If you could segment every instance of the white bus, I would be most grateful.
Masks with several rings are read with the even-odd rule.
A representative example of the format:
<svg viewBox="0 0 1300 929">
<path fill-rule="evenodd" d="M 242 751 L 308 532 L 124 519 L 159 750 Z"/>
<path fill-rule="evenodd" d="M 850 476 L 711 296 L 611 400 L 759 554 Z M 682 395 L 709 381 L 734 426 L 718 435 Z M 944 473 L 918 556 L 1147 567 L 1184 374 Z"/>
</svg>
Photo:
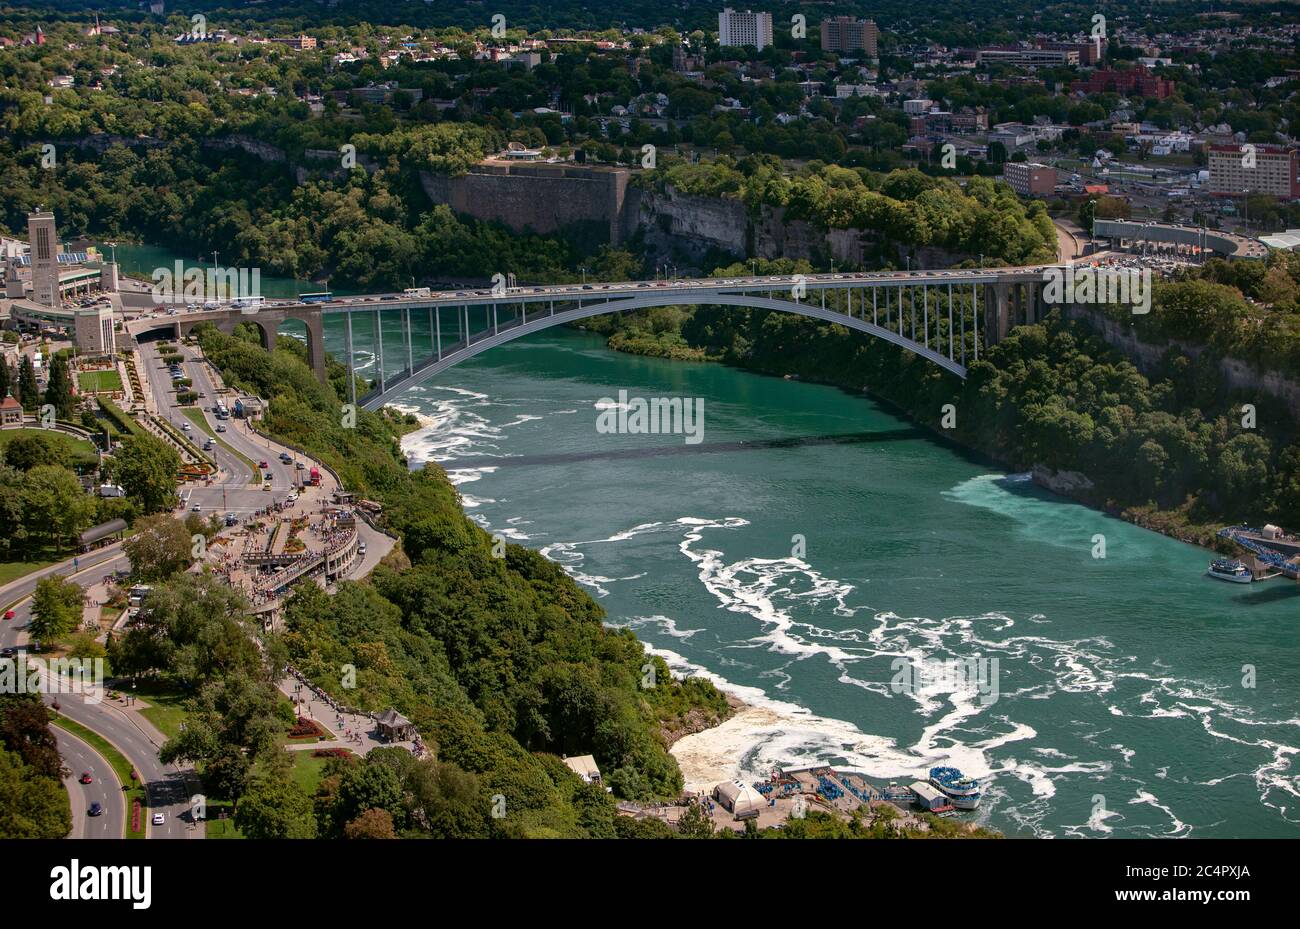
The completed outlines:
<svg viewBox="0 0 1300 929">
<path fill-rule="evenodd" d="M 264 303 L 264 297 L 260 296 L 247 296 L 233 299 L 230 304 L 231 308 L 244 310 L 245 309 L 260 309 Z"/>
<path fill-rule="evenodd" d="M 431 296 L 431 289 L 428 287 L 415 287 L 405 289 L 403 293 L 405 297 L 412 298 L 423 298 Z"/>
</svg>

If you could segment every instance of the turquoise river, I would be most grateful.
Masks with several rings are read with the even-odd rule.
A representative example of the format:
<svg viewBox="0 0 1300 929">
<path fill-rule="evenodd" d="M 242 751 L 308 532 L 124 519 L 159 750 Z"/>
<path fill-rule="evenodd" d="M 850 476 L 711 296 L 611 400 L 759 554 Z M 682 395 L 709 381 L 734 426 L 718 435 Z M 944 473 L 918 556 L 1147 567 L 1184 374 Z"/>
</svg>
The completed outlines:
<svg viewBox="0 0 1300 929">
<path fill-rule="evenodd" d="M 719 365 L 647 359 L 613 352 L 591 335 L 554 331 L 493 350 L 408 393 L 400 405 L 420 415 L 425 426 L 403 443 L 414 468 L 434 459 L 449 471 L 475 521 L 558 562 L 602 604 L 612 624 L 629 626 L 679 674 L 705 674 L 748 706 L 717 729 L 689 736 L 673 747 L 690 785 L 709 785 L 728 776 L 764 777 L 776 764 L 840 763 L 883 782 L 921 778 L 932 764 L 951 763 L 984 780 L 984 802 L 973 818 L 1016 837 L 1300 836 L 1294 756 L 1300 741 L 1300 656 L 1295 585 L 1279 580 L 1240 587 L 1204 577 L 1208 553 L 1069 502 L 937 444 L 871 400 L 828 387 L 759 376 Z M 596 429 L 599 413 L 623 389 L 632 397 L 699 398 L 703 403 L 703 441 L 690 445 L 683 436 L 607 434 Z"/>
</svg>

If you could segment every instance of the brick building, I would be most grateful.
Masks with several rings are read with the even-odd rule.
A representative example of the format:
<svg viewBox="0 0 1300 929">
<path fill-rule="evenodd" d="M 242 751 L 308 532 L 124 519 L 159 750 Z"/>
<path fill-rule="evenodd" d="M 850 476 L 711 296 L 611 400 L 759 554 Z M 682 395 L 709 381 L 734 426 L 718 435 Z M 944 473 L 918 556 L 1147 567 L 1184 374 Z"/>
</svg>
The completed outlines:
<svg viewBox="0 0 1300 929">
<path fill-rule="evenodd" d="M 1085 79 L 1073 81 L 1070 86 L 1071 92 L 1096 93 L 1113 92 L 1128 96 L 1134 95 L 1159 99 L 1166 99 L 1174 93 L 1174 82 L 1157 76 L 1141 66 L 1125 70 L 1098 69 Z"/>
</svg>

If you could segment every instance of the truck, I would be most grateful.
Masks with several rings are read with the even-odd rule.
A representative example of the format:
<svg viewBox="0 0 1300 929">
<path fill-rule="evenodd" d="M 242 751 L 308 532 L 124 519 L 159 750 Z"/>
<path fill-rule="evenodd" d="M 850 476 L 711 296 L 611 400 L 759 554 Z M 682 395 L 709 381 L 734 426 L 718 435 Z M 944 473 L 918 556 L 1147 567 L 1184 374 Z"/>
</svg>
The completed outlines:
<svg viewBox="0 0 1300 929">
<path fill-rule="evenodd" d="M 428 287 L 414 287 L 403 290 L 403 296 L 410 298 L 425 298 L 431 296 L 431 289 Z"/>
<path fill-rule="evenodd" d="M 311 467 L 309 473 L 311 486 L 320 486 L 320 472 L 318 467 Z"/>
</svg>

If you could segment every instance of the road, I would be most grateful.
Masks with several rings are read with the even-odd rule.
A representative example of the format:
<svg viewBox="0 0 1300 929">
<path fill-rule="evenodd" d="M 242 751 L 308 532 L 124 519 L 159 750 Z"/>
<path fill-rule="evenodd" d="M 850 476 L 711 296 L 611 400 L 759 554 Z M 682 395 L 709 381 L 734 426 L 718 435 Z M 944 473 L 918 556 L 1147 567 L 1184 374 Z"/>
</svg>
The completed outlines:
<svg viewBox="0 0 1300 929">
<path fill-rule="evenodd" d="M 162 826 L 149 828 L 151 838 L 185 838 L 193 835 L 188 830 L 188 792 L 184 777 L 193 775 L 192 770 L 163 765 L 158 758 L 158 750 L 166 739 L 148 721 L 107 701 L 95 703 L 78 694 L 53 693 L 48 686 L 44 697 L 47 704 L 59 703 L 61 713 L 104 737 L 124 755 L 145 780 L 150 807 L 145 814 L 162 811 L 168 820 Z M 91 565 L 66 575 L 85 588 L 114 570 L 129 568 L 129 562 L 118 544 L 95 554 L 103 554 Z M 26 643 L 31 600 L 27 599 L 15 606 L 16 619 L 0 624 L 0 645 L 13 646 Z M 33 589 L 36 581 L 25 577 L 0 590 L 5 602 L 13 602 L 19 591 Z M 88 766 L 64 756 L 66 763 L 79 774 Z M 111 771 L 101 760 L 94 769 L 98 773 Z M 65 563 L 54 568 L 67 570 L 72 565 Z"/>
<path fill-rule="evenodd" d="M 74 566 L 72 559 L 26 576 L 0 589 L 0 603 L 13 604 L 14 620 L 0 622 L 0 647 L 9 647 L 27 643 L 26 627 L 30 618 L 31 596 L 40 578 L 57 574 L 73 580 L 83 587 L 89 587 L 105 575 L 130 568 L 129 560 L 123 552 L 121 541 L 78 557 Z"/>
<path fill-rule="evenodd" d="M 202 394 L 200 410 L 214 433 L 220 425 L 225 429 L 217 434 L 220 439 L 255 464 L 266 461 L 272 478 L 272 491 L 261 490 L 260 482 L 243 461 L 217 441 L 211 451 L 220 471 L 212 484 L 190 483 L 181 488 L 181 497 L 186 511 L 198 505 L 201 513 L 231 513 L 246 517 L 274 503 L 284 501 L 294 488 L 300 473 L 292 464 L 284 464 L 278 458 L 279 448 L 272 452 L 265 440 L 247 433 L 247 424 L 240 419 L 218 420 L 212 409 L 218 398 L 216 385 L 198 351 L 181 344 L 178 348 L 183 357 L 182 370 L 193 382 L 193 389 Z M 170 376 L 154 342 L 140 342 L 140 354 L 156 414 L 186 434 L 200 446 L 206 437 L 176 402 Z"/>
<path fill-rule="evenodd" d="M 147 822 L 156 811 L 164 813 L 165 821 L 161 826 L 148 825 L 149 838 L 188 838 L 196 835 L 188 829 L 190 817 L 188 801 L 190 794 L 185 775 L 193 772 L 162 764 L 158 757 L 158 751 L 164 741 L 162 735 L 135 713 L 116 706 L 106 698 L 100 703 L 89 703 L 84 695 L 71 693 L 45 694 L 46 704 L 58 703 L 62 715 L 91 729 L 106 739 L 130 761 L 145 782 L 149 805 L 143 812 Z"/>
<path fill-rule="evenodd" d="M 71 800 L 72 827 L 71 838 L 96 839 L 120 839 L 124 835 L 126 808 L 122 785 L 113 769 L 106 759 L 80 738 L 58 727 L 51 727 L 57 741 L 59 752 L 69 772 L 63 779 Z M 88 815 L 89 809 L 94 802 L 99 802 L 104 810 L 102 815 L 94 817 Z M 92 783 L 82 785 L 79 780 L 83 772 L 89 772 L 93 778 Z"/>
<path fill-rule="evenodd" d="M 55 574 L 67 575 L 73 572 L 87 571 L 96 565 L 101 568 L 100 574 L 109 573 L 114 570 L 110 565 L 122 556 L 122 542 L 115 542 L 94 551 L 76 556 L 65 561 L 30 573 L 0 588 L 0 605 L 9 605 L 20 599 L 31 596 L 39 580 Z"/>
</svg>

